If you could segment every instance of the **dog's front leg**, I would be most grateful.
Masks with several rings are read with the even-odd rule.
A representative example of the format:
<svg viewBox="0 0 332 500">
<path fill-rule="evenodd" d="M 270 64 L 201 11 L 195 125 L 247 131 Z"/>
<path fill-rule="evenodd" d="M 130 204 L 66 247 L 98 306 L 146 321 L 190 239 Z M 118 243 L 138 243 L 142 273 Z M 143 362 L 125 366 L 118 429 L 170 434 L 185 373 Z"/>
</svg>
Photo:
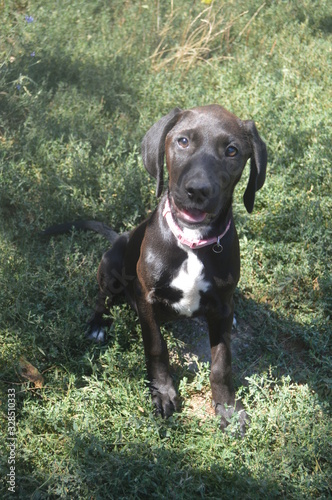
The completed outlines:
<svg viewBox="0 0 332 500">
<path fill-rule="evenodd" d="M 166 418 L 172 415 L 173 412 L 177 410 L 178 406 L 178 400 L 176 391 L 170 374 L 169 363 L 169 357 L 166 343 L 161 333 L 153 311 L 153 306 L 147 302 L 140 291 L 136 296 L 137 307 L 141 326 L 145 353 L 148 378 L 152 400 L 156 408 L 157 413 Z"/>
<path fill-rule="evenodd" d="M 207 317 L 208 323 L 211 348 L 211 368 L 210 379 L 213 402 L 216 414 L 221 416 L 221 421 L 220 425 L 223 430 L 227 427 L 230 418 L 235 410 L 239 413 L 240 429 L 241 435 L 245 432 L 247 417 L 242 404 L 239 400 L 235 401 L 235 394 L 232 377 L 231 358 L 231 351 L 230 347 L 231 339 L 231 331 L 233 319 L 233 307 L 227 306 L 229 313 L 226 317 L 215 315 L 211 315 Z"/>
</svg>

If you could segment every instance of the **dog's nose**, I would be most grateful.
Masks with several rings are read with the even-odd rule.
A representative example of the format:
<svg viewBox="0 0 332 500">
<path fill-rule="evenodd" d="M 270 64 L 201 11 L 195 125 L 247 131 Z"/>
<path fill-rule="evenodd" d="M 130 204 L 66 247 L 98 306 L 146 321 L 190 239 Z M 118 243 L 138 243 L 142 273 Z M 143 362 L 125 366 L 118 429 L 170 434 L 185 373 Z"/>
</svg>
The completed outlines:
<svg viewBox="0 0 332 500">
<path fill-rule="evenodd" d="M 210 197 L 211 193 L 211 186 L 207 183 L 197 180 L 192 179 L 191 181 L 186 183 L 185 188 L 187 194 L 189 199 L 195 203 L 200 204 L 206 201 Z"/>
</svg>

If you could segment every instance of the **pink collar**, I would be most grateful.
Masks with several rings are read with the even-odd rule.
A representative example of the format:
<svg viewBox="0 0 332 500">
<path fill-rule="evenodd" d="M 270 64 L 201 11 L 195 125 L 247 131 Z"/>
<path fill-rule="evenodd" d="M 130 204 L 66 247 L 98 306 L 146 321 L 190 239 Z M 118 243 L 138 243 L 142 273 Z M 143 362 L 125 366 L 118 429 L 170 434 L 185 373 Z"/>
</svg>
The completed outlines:
<svg viewBox="0 0 332 500">
<path fill-rule="evenodd" d="M 205 239 L 193 239 L 189 240 L 185 238 L 184 233 L 180 227 L 176 223 L 172 215 L 171 211 L 170 202 L 167 196 L 163 212 L 163 216 L 164 216 L 171 231 L 181 244 L 188 246 L 192 249 L 200 248 L 214 244 L 213 249 L 214 253 L 221 253 L 223 249 L 222 245 L 220 244 L 220 240 L 225 236 L 229 229 L 231 225 L 231 219 L 230 217 L 226 228 L 222 234 L 216 237 Z"/>
</svg>

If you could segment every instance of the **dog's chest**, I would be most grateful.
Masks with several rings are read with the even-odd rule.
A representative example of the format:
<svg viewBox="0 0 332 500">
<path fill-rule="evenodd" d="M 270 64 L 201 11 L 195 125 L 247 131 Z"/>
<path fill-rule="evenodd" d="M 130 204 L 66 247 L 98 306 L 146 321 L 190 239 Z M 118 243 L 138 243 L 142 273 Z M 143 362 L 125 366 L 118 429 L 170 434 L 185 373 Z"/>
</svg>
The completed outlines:
<svg viewBox="0 0 332 500">
<path fill-rule="evenodd" d="M 169 305 L 178 313 L 185 316 L 190 317 L 200 308 L 201 294 L 207 291 L 211 284 L 204 277 L 204 264 L 199 260 L 194 252 L 189 251 L 186 258 L 173 278 L 170 283 L 170 287 L 181 292 L 181 298 L 177 301 Z"/>
</svg>

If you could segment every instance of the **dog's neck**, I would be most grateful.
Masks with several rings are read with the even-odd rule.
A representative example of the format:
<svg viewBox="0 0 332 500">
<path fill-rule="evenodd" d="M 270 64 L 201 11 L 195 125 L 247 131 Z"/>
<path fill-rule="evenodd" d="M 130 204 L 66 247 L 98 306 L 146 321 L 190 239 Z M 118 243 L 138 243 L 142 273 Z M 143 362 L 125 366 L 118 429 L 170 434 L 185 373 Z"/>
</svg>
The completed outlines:
<svg viewBox="0 0 332 500">
<path fill-rule="evenodd" d="M 223 227 L 223 231 L 216 236 L 203 238 L 201 231 L 188 228 L 181 229 L 180 227 L 174 219 L 171 208 L 169 199 L 167 195 L 163 210 L 163 215 L 167 223 L 169 228 L 173 234 L 181 244 L 191 248 L 192 249 L 196 249 L 208 246 L 212 246 L 213 251 L 216 253 L 222 252 L 222 246 L 221 241 L 222 239 L 230 229 L 232 219 L 231 214 L 231 210 L 229 210 L 226 218 L 226 222 Z"/>
</svg>

